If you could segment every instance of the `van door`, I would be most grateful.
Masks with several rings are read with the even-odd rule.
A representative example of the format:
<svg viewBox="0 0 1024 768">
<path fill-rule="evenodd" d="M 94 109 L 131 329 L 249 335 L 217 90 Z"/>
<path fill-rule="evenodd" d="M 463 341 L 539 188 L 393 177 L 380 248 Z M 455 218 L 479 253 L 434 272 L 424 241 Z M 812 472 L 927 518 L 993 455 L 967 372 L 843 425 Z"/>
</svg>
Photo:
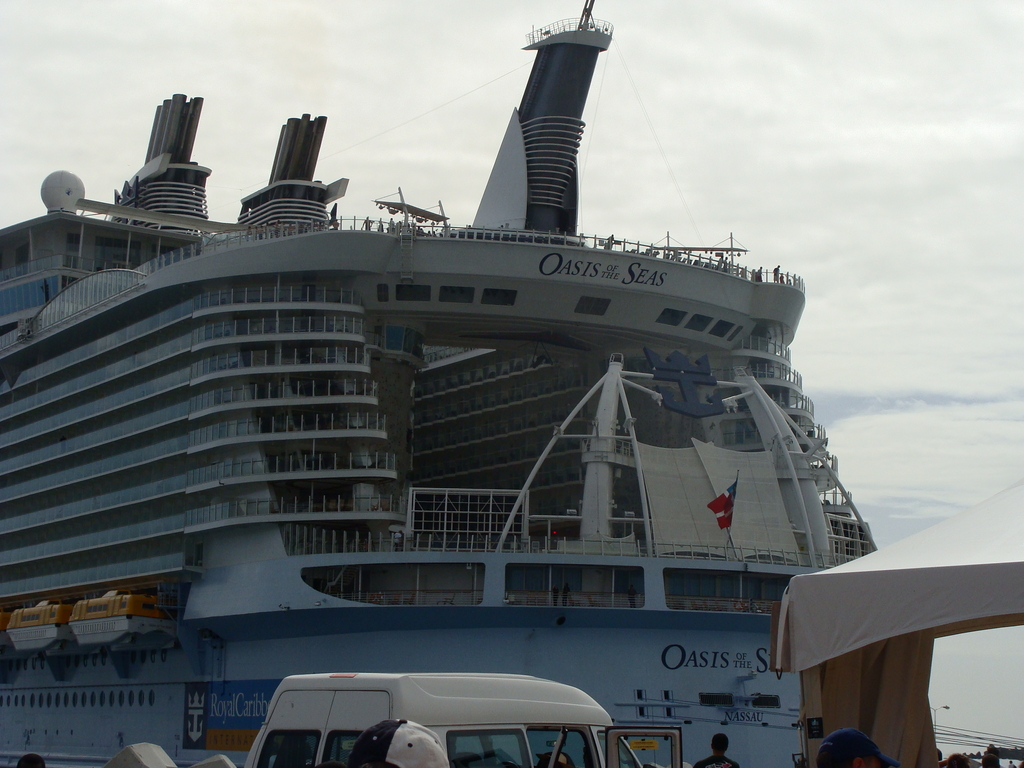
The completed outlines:
<svg viewBox="0 0 1024 768">
<path fill-rule="evenodd" d="M 255 768 L 314 768 L 317 752 L 333 699 L 334 691 L 305 691 L 285 691 L 281 693 L 265 727 L 266 734 L 262 741 Z"/>
<path fill-rule="evenodd" d="M 390 694 L 386 691 L 348 691 L 336 691 L 327 721 L 323 752 L 319 762 L 336 761 L 347 764 L 352 747 L 359 734 L 365 729 L 381 721 L 391 717 Z"/>
<path fill-rule="evenodd" d="M 672 726 L 639 727 L 609 727 L 604 731 L 605 749 L 605 768 L 682 768 L 682 749 L 681 728 Z"/>
</svg>

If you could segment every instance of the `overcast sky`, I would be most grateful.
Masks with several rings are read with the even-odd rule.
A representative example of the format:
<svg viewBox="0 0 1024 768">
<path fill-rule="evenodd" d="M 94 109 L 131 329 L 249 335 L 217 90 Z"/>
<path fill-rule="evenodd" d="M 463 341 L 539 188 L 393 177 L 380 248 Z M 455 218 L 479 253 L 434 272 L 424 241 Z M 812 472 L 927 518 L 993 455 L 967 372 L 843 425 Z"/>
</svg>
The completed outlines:
<svg viewBox="0 0 1024 768">
<path fill-rule="evenodd" d="M 1022 179 L 1024 175 L 1024 3 L 1014 2 L 739 0 L 598 0 L 594 14 L 615 24 L 615 43 L 599 62 L 584 119 L 581 229 L 590 233 L 710 245 L 734 235 L 751 251 L 748 264 L 797 272 L 807 280 L 808 304 L 792 350 L 845 481 L 883 546 L 977 502 L 1024 476 L 1024 412 Z M 330 117 L 316 177 L 352 179 L 341 214 L 369 215 L 371 199 L 402 189 L 411 203 L 429 208 L 440 200 L 455 223 L 471 223 L 511 110 L 518 105 L 533 56 L 520 50 L 531 27 L 579 14 L 581 0 L 334 2 L 64 2 L 0 0 L 0 227 L 44 213 L 37 189 L 50 170 L 67 169 L 83 177 L 88 197 L 106 201 L 143 163 L 155 106 L 175 92 L 206 98 L 193 159 L 214 169 L 208 186 L 212 219 L 235 220 L 240 197 L 266 185 L 281 123 L 305 112 Z M 940 641 L 933 678 L 933 705 L 950 705 L 939 723 L 1021 736 L 1020 682 L 1024 676 L 1024 629 Z"/>
</svg>

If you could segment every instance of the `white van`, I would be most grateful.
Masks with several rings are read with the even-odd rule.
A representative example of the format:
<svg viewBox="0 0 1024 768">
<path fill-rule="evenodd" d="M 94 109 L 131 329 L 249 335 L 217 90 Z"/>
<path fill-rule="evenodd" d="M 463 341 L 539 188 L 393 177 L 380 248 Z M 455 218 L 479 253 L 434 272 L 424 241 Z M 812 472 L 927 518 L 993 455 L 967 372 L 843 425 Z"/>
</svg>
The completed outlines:
<svg viewBox="0 0 1024 768">
<path fill-rule="evenodd" d="M 408 719 L 428 727 L 438 735 L 454 768 L 646 768 L 682 765 L 679 728 L 612 728 L 611 716 L 593 699 L 578 688 L 530 676 L 495 674 L 391 674 L 341 673 L 291 676 L 281 682 L 270 703 L 267 716 L 248 755 L 244 768 L 312 768 L 325 760 L 346 763 L 356 738 L 364 729 L 384 719 Z"/>
</svg>

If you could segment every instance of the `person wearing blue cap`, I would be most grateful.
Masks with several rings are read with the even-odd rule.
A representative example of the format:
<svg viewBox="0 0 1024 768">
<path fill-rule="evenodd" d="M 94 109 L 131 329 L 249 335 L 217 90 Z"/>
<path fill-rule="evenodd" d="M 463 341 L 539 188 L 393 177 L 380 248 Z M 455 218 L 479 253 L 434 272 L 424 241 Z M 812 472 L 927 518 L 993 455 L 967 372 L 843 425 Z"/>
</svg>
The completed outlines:
<svg viewBox="0 0 1024 768">
<path fill-rule="evenodd" d="M 883 754 L 875 743 L 865 733 L 853 728 L 844 728 L 833 732 L 824 739 L 819 748 L 816 762 L 817 768 L 883 768 L 888 766 L 899 768 L 900 762 Z"/>
</svg>

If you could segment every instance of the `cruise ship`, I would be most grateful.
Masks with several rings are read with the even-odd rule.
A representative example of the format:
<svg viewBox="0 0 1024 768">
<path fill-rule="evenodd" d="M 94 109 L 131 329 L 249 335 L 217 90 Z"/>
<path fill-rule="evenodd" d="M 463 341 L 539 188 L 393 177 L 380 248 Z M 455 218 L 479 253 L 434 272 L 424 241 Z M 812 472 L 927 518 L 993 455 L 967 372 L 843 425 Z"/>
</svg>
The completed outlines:
<svg viewBox="0 0 1024 768">
<path fill-rule="evenodd" d="M 144 162 L 110 203 L 91 200 L 72 172 L 56 171 L 42 183 L 43 216 L 0 229 L 0 746 L 6 761 L 32 750 L 56 766 L 101 765 L 127 743 L 154 741 L 183 767 L 220 751 L 241 763 L 279 680 L 296 672 L 521 672 L 576 685 L 594 696 L 618 723 L 679 725 L 689 763 L 705 755 L 711 734 L 725 729 L 740 764 L 788 765 L 800 748 L 799 682 L 767 673 L 771 607 L 793 575 L 831 566 L 874 550 L 871 535 L 844 486 L 789 351 L 805 302 L 803 280 L 781 268 L 762 270 L 734 243 L 710 248 L 578 232 L 578 152 L 588 91 L 597 60 L 612 42 L 612 24 L 591 17 L 592 0 L 581 16 L 532 30 L 526 43 L 535 60 L 520 105 L 513 109 L 472 226 L 456 226 L 441 209 L 418 207 L 399 195 L 370 202 L 344 200 L 348 182 L 316 179 L 316 165 L 328 118 L 302 115 L 283 125 L 267 186 L 242 199 L 236 222 L 210 221 L 206 201 L 208 168 L 191 159 L 203 101 L 178 94 L 158 105 Z"/>
</svg>

